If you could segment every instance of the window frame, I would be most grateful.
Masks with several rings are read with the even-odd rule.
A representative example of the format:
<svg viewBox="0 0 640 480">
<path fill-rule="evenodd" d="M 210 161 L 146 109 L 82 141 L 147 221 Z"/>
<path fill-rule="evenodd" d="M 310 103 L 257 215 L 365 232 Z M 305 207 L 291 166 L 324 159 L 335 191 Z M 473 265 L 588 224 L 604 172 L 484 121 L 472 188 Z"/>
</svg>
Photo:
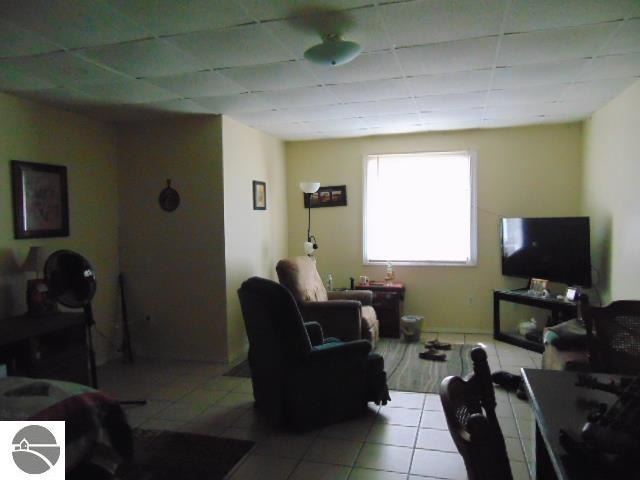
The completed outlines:
<svg viewBox="0 0 640 480">
<path fill-rule="evenodd" d="M 393 265 L 420 266 L 440 266 L 473 267 L 477 266 L 478 260 L 478 232 L 477 209 L 477 150 L 469 148 L 462 150 L 447 150 L 398 153 L 371 153 L 363 155 L 362 166 L 363 170 L 362 199 L 362 261 L 365 266 L 383 265 L 390 261 Z M 434 155 L 441 154 L 462 154 L 469 155 L 470 175 L 470 252 L 470 258 L 466 261 L 440 261 L 426 260 L 422 261 L 404 260 L 368 260 L 367 253 L 367 183 L 368 171 L 367 165 L 369 157 L 398 156 Z"/>
</svg>

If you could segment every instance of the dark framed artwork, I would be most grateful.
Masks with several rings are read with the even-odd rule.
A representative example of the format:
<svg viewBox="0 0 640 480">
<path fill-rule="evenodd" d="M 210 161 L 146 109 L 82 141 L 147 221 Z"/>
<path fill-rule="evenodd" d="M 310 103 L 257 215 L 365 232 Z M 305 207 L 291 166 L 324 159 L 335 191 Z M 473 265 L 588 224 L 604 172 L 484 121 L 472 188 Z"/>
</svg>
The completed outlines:
<svg viewBox="0 0 640 480">
<path fill-rule="evenodd" d="M 266 210 L 266 183 L 261 181 L 257 181 L 253 180 L 253 210 Z"/>
<path fill-rule="evenodd" d="M 67 170 L 65 166 L 17 161 L 10 161 L 13 201 L 14 235 L 16 239 L 69 236 L 68 194 L 67 187 Z"/>
<path fill-rule="evenodd" d="M 310 194 L 311 195 L 304 194 L 304 207 L 308 208 L 310 203 L 311 208 L 345 206 L 347 205 L 347 196 L 346 185 L 342 185 L 340 186 L 332 186 L 320 187 L 317 192 Z"/>
</svg>

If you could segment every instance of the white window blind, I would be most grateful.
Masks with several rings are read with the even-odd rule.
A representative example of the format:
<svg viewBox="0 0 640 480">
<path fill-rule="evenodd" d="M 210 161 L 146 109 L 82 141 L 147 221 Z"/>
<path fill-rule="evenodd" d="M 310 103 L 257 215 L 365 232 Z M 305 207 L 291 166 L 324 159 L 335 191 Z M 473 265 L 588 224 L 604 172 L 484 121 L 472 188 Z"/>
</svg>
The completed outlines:
<svg viewBox="0 0 640 480">
<path fill-rule="evenodd" d="M 365 160 L 364 217 L 364 263 L 380 262 L 475 265 L 476 260 L 475 176 L 474 159 L 470 151 L 380 155 L 370 155 Z"/>
</svg>

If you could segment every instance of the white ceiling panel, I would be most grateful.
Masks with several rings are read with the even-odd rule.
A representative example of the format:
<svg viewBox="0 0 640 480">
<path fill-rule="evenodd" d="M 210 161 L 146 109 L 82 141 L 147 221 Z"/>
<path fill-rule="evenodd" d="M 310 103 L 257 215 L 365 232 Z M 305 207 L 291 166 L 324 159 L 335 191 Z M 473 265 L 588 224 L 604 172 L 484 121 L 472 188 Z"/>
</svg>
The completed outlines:
<svg viewBox="0 0 640 480">
<path fill-rule="evenodd" d="M 434 95 L 415 98 L 415 101 L 422 112 L 430 111 L 450 110 L 469 109 L 476 108 L 484 106 L 487 96 L 486 92 L 475 92 L 471 93 L 454 94 L 442 95 Z"/>
<path fill-rule="evenodd" d="M 95 48 L 81 51 L 80 55 L 136 78 L 171 75 L 197 71 L 207 68 L 205 64 L 171 44 L 163 40 L 152 39 L 122 44 Z"/>
<path fill-rule="evenodd" d="M 406 3 L 382 5 L 379 10 L 389 33 L 391 40 L 395 46 L 411 46 L 495 35 L 499 33 L 504 8 L 507 3 L 503 0 L 451 0 L 447 1 L 431 0 L 420 0 Z"/>
<path fill-rule="evenodd" d="M 290 118 L 290 120 L 296 119 L 298 121 L 302 121 L 306 122 L 311 121 L 358 117 L 353 114 L 353 109 L 346 105 L 324 105 L 326 106 L 306 107 L 299 107 L 283 110 Z"/>
<path fill-rule="evenodd" d="M 402 72 L 394 55 L 391 51 L 383 51 L 385 52 L 368 53 L 364 53 L 348 64 L 334 67 L 328 67 L 311 64 L 314 73 L 321 81 L 327 84 L 334 84 L 381 79 L 396 78 L 402 77 Z"/>
<path fill-rule="evenodd" d="M 276 19 L 289 17 L 302 9 L 306 7 L 324 7 L 334 9 L 346 9 L 368 5 L 374 3 L 370 0 L 271 0 L 267 1 L 261 0 L 236 0 L 246 8 L 253 17 L 260 20 Z"/>
<path fill-rule="evenodd" d="M 150 32 L 125 18 L 99 0 L 3 0 L 0 9 L 0 18 L 21 27 L 38 33 L 50 41 L 67 48 L 76 48 L 109 44 L 150 37 Z"/>
<path fill-rule="evenodd" d="M 316 120 L 305 123 L 310 128 L 319 131 L 337 131 L 347 129 L 353 130 L 365 128 L 368 126 L 359 118 L 346 118 L 344 119 Z"/>
<path fill-rule="evenodd" d="M 566 90 L 563 100 L 568 101 L 582 100 L 587 101 L 591 99 L 602 99 L 607 100 L 613 98 L 637 80 L 636 78 L 623 78 L 619 79 L 607 79 L 590 82 L 574 83 L 570 88 Z"/>
<path fill-rule="evenodd" d="M 425 128 L 430 131 L 438 131 L 455 130 L 472 129 L 479 128 L 483 125 L 481 120 L 459 120 L 451 121 L 443 120 L 438 122 L 428 122 L 424 124 Z"/>
<path fill-rule="evenodd" d="M 272 64 L 234 68 L 222 70 L 220 73 L 236 82 L 244 87 L 248 90 L 255 91 L 282 90 L 290 88 L 311 86 L 318 85 L 320 82 L 313 74 L 307 64 L 297 61 L 286 61 Z"/>
<path fill-rule="evenodd" d="M 247 125 L 259 127 L 276 123 L 286 123 L 293 122 L 294 119 L 285 111 L 281 110 L 267 110 L 269 111 L 237 113 L 233 114 L 233 118 Z"/>
<path fill-rule="evenodd" d="M 28 31 L 9 23 L 0 21 L 0 58 L 47 53 L 63 49 L 61 47 L 48 41 L 41 36 L 33 32 Z"/>
<path fill-rule="evenodd" d="M 404 78 L 396 79 L 372 80 L 364 82 L 358 82 L 348 83 L 330 86 L 330 88 L 335 95 L 342 102 L 360 102 L 376 100 L 411 97 Z"/>
<path fill-rule="evenodd" d="M 261 24 L 253 24 L 222 30 L 188 34 L 171 38 L 170 41 L 182 49 L 188 52 L 203 62 L 210 68 L 234 67 L 272 63 L 294 59 L 292 54 L 277 42 L 273 38 Z"/>
<path fill-rule="evenodd" d="M 497 62 L 498 66 L 545 63 L 590 57 L 594 56 L 605 43 L 607 39 L 615 30 L 619 24 L 614 22 L 605 24 L 594 25 L 556 30 L 544 31 L 505 35 L 502 40 Z"/>
<path fill-rule="evenodd" d="M 610 54 L 633 53 L 640 52 L 640 18 L 636 18 L 625 22 L 624 23 L 611 40 L 600 53 L 603 54 Z M 640 4 L 640 1 L 636 3 Z"/>
<path fill-rule="evenodd" d="M 492 90 L 487 97 L 487 105 L 508 105 L 531 104 L 536 104 L 558 100 L 563 94 L 569 84 L 551 84 L 549 85 L 536 86 L 499 90 Z"/>
<path fill-rule="evenodd" d="M 519 32 L 575 26 L 598 23 L 622 19 L 635 11 L 639 14 L 638 4 L 637 0 L 513 0 L 505 27 L 505 32 Z"/>
<path fill-rule="evenodd" d="M 410 113 L 408 114 L 405 113 L 401 114 L 371 115 L 363 118 L 368 127 L 384 127 L 398 125 L 412 125 L 421 124 L 424 118 L 418 113 Z"/>
<path fill-rule="evenodd" d="M 543 116 L 514 116 L 500 119 L 496 118 L 492 118 L 483 120 L 482 125 L 483 128 L 498 128 L 522 126 L 535 125 L 545 123 Z"/>
<path fill-rule="evenodd" d="M 259 94 L 247 93 L 243 94 L 193 98 L 192 100 L 215 113 L 226 113 L 231 114 L 256 111 L 266 111 L 274 108 L 274 106 L 264 101 Z"/>
<path fill-rule="evenodd" d="M 552 111 L 552 103 L 547 104 L 542 103 L 538 104 L 507 105 L 495 106 L 488 106 L 483 113 L 485 119 L 502 119 L 513 118 L 534 117 L 541 116 Z"/>
<path fill-rule="evenodd" d="M 42 78 L 36 78 L 16 69 L 12 65 L 8 65 L 11 60 L 4 60 L 0 59 L 0 90 L 13 92 L 23 90 L 36 90 L 56 87 L 55 84 Z"/>
<path fill-rule="evenodd" d="M 169 35 L 216 29 L 248 23 L 253 20 L 240 5 L 235 2 L 227 0 L 190 0 L 186 1 L 166 0 L 106 0 L 110 5 L 118 9 L 125 15 L 157 35 Z"/>
<path fill-rule="evenodd" d="M 413 95 L 417 97 L 431 95 L 474 92 L 484 91 L 489 88 L 491 77 L 491 69 L 435 75 L 423 75 L 406 78 L 409 89 Z"/>
<path fill-rule="evenodd" d="M 465 109 L 441 111 L 423 112 L 421 115 L 425 122 L 429 123 L 450 122 L 459 120 L 461 121 L 478 122 L 481 120 L 483 112 L 483 108 L 473 108 L 469 109 Z"/>
<path fill-rule="evenodd" d="M 212 113 L 209 109 L 205 108 L 191 100 L 187 99 L 171 99 L 173 100 L 168 100 L 146 103 L 142 106 L 145 108 L 165 112 L 177 113 L 208 114 Z"/>
<path fill-rule="evenodd" d="M 402 67 L 406 75 L 416 75 L 433 74 L 484 69 L 492 67 L 498 42 L 498 36 L 469 40 L 463 40 L 415 47 L 399 48 L 397 52 Z"/>
<path fill-rule="evenodd" d="M 141 80 L 131 80 L 117 83 L 107 84 L 100 84 L 84 85 L 79 89 L 84 93 L 90 95 L 97 100 L 101 102 L 114 104 L 123 103 L 133 104 L 153 102 L 172 99 L 177 97 L 177 95 L 155 86 Z"/>
<path fill-rule="evenodd" d="M 10 66 L 20 73 L 37 78 L 45 79 L 51 83 L 60 86 L 69 85 L 109 83 L 121 81 L 124 77 L 80 58 L 74 54 L 62 52 L 58 52 L 46 55 L 15 58 L 4 60 L 5 64 Z"/>
<path fill-rule="evenodd" d="M 587 64 L 584 70 L 582 78 L 579 80 L 587 81 L 610 78 L 623 78 L 627 77 L 640 76 L 640 53 L 635 54 L 619 55 L 609 55 L 601 57 L 597 57 Z"/>
<path fill-rule="evenodd" d="M 518 87 L 531 86 L 572 82 L 580 78 L 588 61 L 583 59 L 552 63 L 538 64 L 496 68 L 494 74 L 492 86 L 497 89 L 505 89 Z"/>
<path fill-rule="evenodd" d="M 262 99 L 270 104 L 274 105 L 278 108 L 286 108 L 303 107 L 319 105 L 328 105 L 340 103 L 339 101 L 329 88 L 325 87 L 306 87 L 304 88 L 298 88 L 279 91 L 268 92 L 259 94 Z"/>
<path fill-rule="evenodd" d="M 417 104 L 413 98 L 407 98 L 403 99 L 392 99 L 364 102 L 346 105 L 351 109 L 351 115 L 372 116 L 412 113 L 418 113 L 419 109 Z"/>
<path fill-rule="evenodd" d="M 174 76 L 147 78 L 146 81 L 157 86 L 176 93 L 183 97 L 201 97 L 242 93 L 248 92 L 246 88 L 227 78 L 216 71 L 207 71 Z"/>
</svg>

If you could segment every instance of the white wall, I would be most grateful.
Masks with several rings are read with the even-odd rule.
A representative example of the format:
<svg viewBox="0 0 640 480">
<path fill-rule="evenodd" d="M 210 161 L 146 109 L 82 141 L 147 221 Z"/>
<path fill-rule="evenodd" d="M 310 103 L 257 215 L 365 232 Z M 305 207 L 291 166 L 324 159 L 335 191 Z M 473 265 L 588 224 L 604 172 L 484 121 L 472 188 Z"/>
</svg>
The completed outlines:
<svg viewBox="0 0 640 480">
<path fill-rule="evenodd" d="M 600 281 L 604 303 L 621 299 L 640 299 L 640 259 L 638 241 L 640 237 L 640 185 L 640 80 L 600 110 L 585 124 L 584 145 L 584 189 L 583 210 L 586 215 L 590 215 L 592 223 L 592 248 L 593 262 L 600 272 Z"/>
</svg>

